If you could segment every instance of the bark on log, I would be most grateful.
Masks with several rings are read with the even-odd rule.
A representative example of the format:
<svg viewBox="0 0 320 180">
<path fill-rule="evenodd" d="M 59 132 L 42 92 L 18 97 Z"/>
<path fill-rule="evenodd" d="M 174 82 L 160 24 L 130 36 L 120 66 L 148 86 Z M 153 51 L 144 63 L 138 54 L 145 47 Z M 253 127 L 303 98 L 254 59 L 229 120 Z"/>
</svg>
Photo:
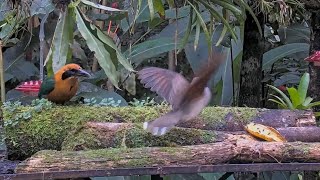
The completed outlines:
<svg viewBox="0 0 320 180">
<path fill-rule="evenodd" d="M 191 146 L 164 148 L 155 147 L 141 148 L 135 148 L 105 149 L 86 151 L 51 151 L 47 150 L 38 152 L 30 158 L 19 164 L 16 169 L 16 173 L 46 172 L 48 171 L 83 170 L 124 168 L 143 167 L 176 166 L 199 165 L 207 165 L 227 163 L 252 162 L 320 162 L 320 143 L 309 143 L 293 142 L 289 143 L 273 142 L 265 142 L 241 140 L 242 141 L 224 142 Z"/>
<path fill-rule="evenodd" d="M 226 131 L 213 131 L 185 128 L 175 128 L 163 136 L 153 136 L 142 128 L 141 124 L 123 123 L 112 123 L 88 122 L 84 127 L 77 132 L 69 135 L 62 144 L 62 150 L 75 151 L 93 149 L 125 147 L 131 148 L 144 147 L 150 147 L 159 146 L 163 147 L 168 146 L 194 145 L 243 139 L 252 140 L 257 140 L 245 131 L 228 132 Z M 277 130 L 286 138 L 288 142 L 298 141 L 307 142 L 320 142 L 320 127 L 311 126 L 313 127 L 296 127 L 278 128 Z"/>
<path fill-rule="evenodd" d="M 22 160 L 41 150 L 45 149 L 60 150 L 63 142 L 68 135 L 78 131 L 87 121 L 112 122 L 119 122 L 138 123 L 154 119 L 169 111 L 169 107 L 123 107 L 119 108 L 101 107 L 79 106 L 57 106 L 39 113 L 32 113 L 32 118 L 28 120 L 20 119 L 17 126 L 6 126 L 5 129 L 7 137 L 6 140 L 8 148 L 8 154 L 10 159 L 15 160 L 17 159 Z M 185 124 L 179 126 L 186 127 L 209 130 L 237 131 L 242 130 L 243 124 L 253 121 L 253 122 L 260 123 L 277 128 L 280 127 L 314 126 L 316 123 L 313 113 L 310 111 L 266 109 L 245 108 L 233 107 L 206 107 L 198 117 Z M 4 111 L 4 120 L 14 120 L 18 114 L 28 111 L 31 107 L 19 107 L 13 112 Z"/>
</svg>

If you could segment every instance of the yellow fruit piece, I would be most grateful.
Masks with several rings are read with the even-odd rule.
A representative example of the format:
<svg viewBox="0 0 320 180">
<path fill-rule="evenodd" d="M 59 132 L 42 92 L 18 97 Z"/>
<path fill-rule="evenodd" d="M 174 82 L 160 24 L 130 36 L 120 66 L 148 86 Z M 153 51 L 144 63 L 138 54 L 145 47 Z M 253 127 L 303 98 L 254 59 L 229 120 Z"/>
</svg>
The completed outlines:
<svg viewBox="0 0 320 180">
<path fill-rule="evenodd" d="M 267 141 L 285 142 L 286 142 L 286 139 L 275 129 L 271 127 L 260 124 L 252 123 L 250 123 L 245 126 L 246 131 L 248 131 L 248 133 L 255 137 L 257 137 Z"/>
</svg>

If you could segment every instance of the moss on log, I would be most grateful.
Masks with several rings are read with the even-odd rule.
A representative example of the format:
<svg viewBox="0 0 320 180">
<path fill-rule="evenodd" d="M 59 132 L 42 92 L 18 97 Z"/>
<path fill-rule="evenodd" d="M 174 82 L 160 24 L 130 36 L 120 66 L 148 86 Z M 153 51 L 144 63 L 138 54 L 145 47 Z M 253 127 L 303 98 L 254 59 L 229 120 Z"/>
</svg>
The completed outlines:
<svg viewBox="0 0 320 180">
<path fill-rule="evenodd" d="M 129 148 L 146 147 L 173 147 L 187 145 L 194 145 L 225 141 L 243 138 L 244 139 L 256 140 L 245 132 L 236 135 L 226 132 L 212 131 L 189 128 L 174 128 L 166 134 L 162 136 L 154 136 L 150 133 L 144 130 L 141 124 L 133 123 L 111 123 L 91 122 L 87 122 L 78 132 L 68 135 L 62 145 L 62 150 L 74 151 L 99 149 L 108 148 L 114 148 L 125 147 Z"/>
<path fill-rule="evenodd" d="M 100 149 L 105 148 L 114 148 L 125 147 L 129 148 L 148 147 L 173 147 L 187 145 L 194 145 L 243 139 L 252 140 L 258 140 L 244 131 L 229 132 L 225 131 L 212 131 L 189 128 L 174 128 L 163 136 L 153 136 L 142 128 L 141 124 L 131 123 L 113 123 L 91 122 L 87 122 L 84 127 L 77 132 L 68 135 L 62 145 L 62 150 L 72 151 Z M 278 131 L 285 137 L 288 142 L 300 141 L 305 142 L 320 142 L 320 127 L 311 126 L 309 127 L 293 127 L 277 128 Z"/>
<path fill-rule="evenodd" d="M 8 154 L 11 159 L 23 159 L 30 156 L 36 152 L 45 149 L 60 150 L 63 142 L 68 135 L 79 131 L 87 121 L 108 122 L 129 122 L 138 123 L 154 119 L 169 111 L 170 107 L 123 107 L 119 108 L 103 107 L 77 106 L 56 106 L 47 110 L 43 110 L 39 113 L 31 112 L 31 118 L 27 120 L 19 120 L 17 125 L 11 126 L 10 124 L 5 127 L 7 139 L 6 140 L 8 147 Z M 245 108 L 207 107 L 203 111 L 197 118 L 185 124 L 181 124 L 181 127 L 191 127 L 200 129 L 215 130 L 242 130 L 243 124 L 252 121 L 274 127 L 301 126 L 315 125 L 315 119 L 311 111 L 270 110 L 266 109 Z M 30 107 L 18 107 L 14 114 L 4 110 L 4 120 L 8 122 L 16 118 L 17 113 L 22 113 L 30 111 Z"/>
<path fill-rule="evenodd" d="M 127 148 L 91 150 L 89 151 L 40 151 L 30 158 L 19 164 L 16 169 L 16 173 L 46 172 L 51 171 L 80 170 L 97 170 L 95 169 L 105 170 L 119 168 L 148 167 L 176 166 L 199 165 L 207 165 L 238 162 L 320 162 L 320 143 L 307 143 L 295 142 L 291 143 L 273 142 L 265 142 L 241 140 L 242 141 L 226 142 L 178 147 Z"/>
</svg>

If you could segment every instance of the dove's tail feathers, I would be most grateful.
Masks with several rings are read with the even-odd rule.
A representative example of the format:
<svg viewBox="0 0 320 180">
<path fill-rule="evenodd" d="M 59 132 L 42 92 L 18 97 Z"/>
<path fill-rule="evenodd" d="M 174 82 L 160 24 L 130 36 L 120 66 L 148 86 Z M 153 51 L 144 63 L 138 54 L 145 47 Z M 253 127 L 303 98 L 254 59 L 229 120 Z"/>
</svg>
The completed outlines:
<svg viewBox="0 0 320 180">
<path fill-rule="evenodd" d="M 169 127 L 161 126 L 163 127 L 156 127 L 152 125 L 152 122 L 144 122 L 143 126 L 144 128 L 144 130 L 146 130 L 151 133 L 153 134 L 151 135 L 160 136 L 165 134 L 173 128 L 173 126 Z"/>
<path fill-rule="evenodd" d="M 172 111 L 152 121 L 146 122 L 144 122 L 143 128 L 154 135 L 159 135 L 157 136 L 163 135 L 172 129 L 179 121 L 182 116 L 182 115 L 180 111 L 173 112 Z"/>
</svg>

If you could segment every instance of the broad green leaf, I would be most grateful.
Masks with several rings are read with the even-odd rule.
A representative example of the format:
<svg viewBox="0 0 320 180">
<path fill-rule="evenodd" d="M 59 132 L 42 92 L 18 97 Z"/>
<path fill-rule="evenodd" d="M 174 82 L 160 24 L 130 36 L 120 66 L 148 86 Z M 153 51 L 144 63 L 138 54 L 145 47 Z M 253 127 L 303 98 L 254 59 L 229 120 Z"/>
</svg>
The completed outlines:
<svg viewBox="0 0 320 180">
<path fill-rule="evenodd" d="M 128 12 L 128 18 L 121 20 L 120 25 L 121 29 L 123 30 L 123 34 L 127 33 L 127 32 L 131 27 L 131 31 L 133 31 L 133 28 L 136 23 L 140 23 L 149 21 L 150 20 L 150 16 L 149 7 L 147 1 L 148 0 L 138 0 L 131 6 L 127 8 L 131 9 L 131 8 L 135 9 L 135 10 L 134 14 L 131 10 L 129 11 Z"/>
<path fill-rule="evenodd" d="M 271 85 L 266 85 L 268 86 L 280 94 L 284 100 L 289 109 L 294 109 L 291 101 L 290 100 L 282 91 L 275 87 Z"/>
<path fill-rule="evenodd" d="M 78 92 L 77 97 L 81 97 L 89 99 L 94 98 L 100 101 L 103 99 L 108 98 L 113 98 L 114 101 L 118 101 L 119 100 L 121 101 L 120 106 L 127 106 L 128 104 L 124 98 L 118 94 L 117 93 L 108 91 L 101 88 L 95 85 L 88 82 L 81 82 L 79 88 Z"/>
<path fill-rule="evenodd" d="M 154 9 L 153 0 L 148 0 L 149 9 L 150 13 L 150 16 L 151 22 L 154 18 Z"/>
<path fill-rule="evenodd" d="M 128 10 L 121 10 L 114 8 L 109 7 L 96 3 L 86 0 L 81 0 L 81 2 L 85 4 L 93 7 L 96 8 L 108 11 L 115 12 L 125 12 Z"/>
<path fill-rule="evenodd" d="M 310 77 L 309 73 L 304 73 L 302 77 L 301 78 L 298 88 L 298 91 L 301 103 L 302 102 L 304 102 L 307 94 L 310 78 Z"/>
<path fill-rule="evenodd" d="M 55 9 L 54 5 L 51 0 L 33 0 L 30 8 L 30 12 L 31 16 L 42 14 L 46 14 L 51 12 Z"/>
<path fill-rule="evenodd" d="M 298 52 L 309 51 L 309 49 L 310 45 L 306 43 L 291 43 L 293 44 L 288 44 L 280 46 L 276 48 L 270 50 L 263 55 L 263 62 L 262 69 L 265 70 L 270 67 L 271 67 L 273 63 L 274 63 L 278 60 L 287 56 Z"/>
<path fill-rule="evenodd" d="M 90 28 L 92 28 L 96 29 L 95 25 L 91 24 L 83 19 L 78 9 L 76 9 L 76 22 L 79 30 L 84 39 L 85 39 L 88 46 L 90 50 L 95 52 L 95 54 L 94 54 L 98 61 L 100 65 L 114 86 L 119 89 L 118 84 L 118 74 L 116 70 L 115 66 L 112 61 L 109 52 L 104 48 L 104 44 L 96 37 L 92 34 Z"/>
<path fill-rule="evenodd" d="M 68 62 L 69 63 L 71 59 L 72 53 L 70 45 L 73 43 L 73 35 L 75 20 L 75 16 L 74 9 L 72 8 L 66 8 L 65 12 L 61 12 L 59 17 L 53 38 L 48 58 L 46 60 L 45 65 L 48 63 L 52 64 L 52 68 L 54 73 L 55 73 L 63 66 Z"/>
<path fill-rule="evenodd" d="M 176 9 L 174 8 L 172 8 L 165 10 L 165 18 L 168 19 L 176 19 L 176 18 L 178 19 L 183 18 L 189 16 L 190 12 L 190 6 L 188 5 L 186 5 L 177 9 L 177 18 L 176 15 Z"/>
<path fill-rule="evenodd" d="M 125 57 L 129 58 L 131 62 L 135 64 L 135 66 L 137 66 L 145 60 L 149 58 L 154 57 L 163 53 L 168 52 L 175 49 L 175 43 L 173 38 L 159 38 L 157 39 L 145 41 L 136 45 L 134 45 L 131 49 L 131 53 L 129 48 L 128 50 L 127 50 L 123 53 Z"/>
<path fill-rule="evenodd" d="M 223 87 L 222 92 L 220 105 L 231 105 L 233 101 L 234 96 L 233 91 L 233 81 L 232 72 L 232 68 L 231 64 L 233 60 L 231 58 L 231 49 L 227 48 L 224 49 L 226 49 L 224 53 L 226 54 L 226 58 L 222 64 L 219 66 L 221 66 L 218 71 L 220 70 L 223 73 L 221 74 L 223 81 Z M 218 75 L 218 72 L 215 74 Z"/>
<path fill-rule="evenodd" d="M 193 11 L 190 7 L 190 13 L 188 25 L 184 36 L 182 40 L 181 41 L 180 46 L 177 48 L 179 49 L 177 53 L 180 53 L 183 48 L 184 48 L 187 43 L 189 39 L 190 34 L 193 29 L 192 23 L 193 17 Z"/>
<path fill-rule="evenodd" d="M 309 27 L 297 22 L 298 23 L 293 23 L 291 24 L 287 27 L 279 27 L 278 31 L 281 42 L 284 42 L 285 44 L 296 43 L 310 43 L 310 29 Z"/>
<path fill-rule="evenodd" d="M 5 20 L 9 14 L 13 13 L 13 12 L 10 7 L 9 0 L 2 0 L 2 3 L 0 3 L 0 22 L 5 21 Z"/>
<path fill-rule="evenodd" d="M 38 36 L 34 36 L 30 37 L 31 34 L 27 33 L 26 35 L 21 38 L 17 45 L 11 47 L 6 49 L 7 50 L 3 52 L 4 70 L 5 75 L 10 74 L 12 78 L 16 78 L 20 81 L 22 81 L 26 80 L 32 76 L 38 75 L 39 71 L 37 67 L 32 62 L 28 61 L 25 60 L 25 52 L 30 50 L 34 48 L 39 42 Z M 48 34 L 52 34 L 52 32 L 48 32 Z M 10 78 L 5 76 L 5 79 Z M 31 38 L 31 42 L 29 43 L 30 38 Z"/>
<path fill-rule="evenodd" d="M 276 79 L 273 84 L 274 84 L 274 86 L 278 87 L 282 85 L 289 84 L 298 84 L 301 78 L 300 75 L 299 75 L 295 73 L 286 73 Z"/>
<path fill-rule="evenodd" d="M 305 107 L 310 106 L 308 105 L 312 102 L 313 98 L 309 97 L 307 97 L 303 103 L 302 105 Z"/>
<path fill-rule="evenodd" d="M 299 94 L 296 88 L 292 87 L 288 88 L 287 89 L 287 90 L 290 96 L 290 98 L 293 104 L 294 109 L 295 108 L 303 102 L 303 100 L 302 102 L 299 96 Z"/>
<path fill-rule="evenodd" d="M 4 81 L 6 82 L 12 79 L 13 78 L 15 77 L 11 74 L 9 73 L 4 73 Z"/>
<path fill-rule="evenodd" d="M 164 17 L 165 15 L 165 11 L 161 0 L 154 0 L 154 7 L 156 11 L 160 14 L 160 16 Z"/>
<path fill-rule="evenodd" d="M 2 27 L 0 31 L 0 39 L 5 39 L 6 37 L 6 39 L 10 37 L 12 33 L 13 30 L 14 32 L 14 28 L 16 24 L 15 23 L 15 22 L 10 22 L 12 23 L 7 23 L 3 26 Z M 13 21 L 17 20 L 15 19 L 13 19 Z"/>
</svg>

